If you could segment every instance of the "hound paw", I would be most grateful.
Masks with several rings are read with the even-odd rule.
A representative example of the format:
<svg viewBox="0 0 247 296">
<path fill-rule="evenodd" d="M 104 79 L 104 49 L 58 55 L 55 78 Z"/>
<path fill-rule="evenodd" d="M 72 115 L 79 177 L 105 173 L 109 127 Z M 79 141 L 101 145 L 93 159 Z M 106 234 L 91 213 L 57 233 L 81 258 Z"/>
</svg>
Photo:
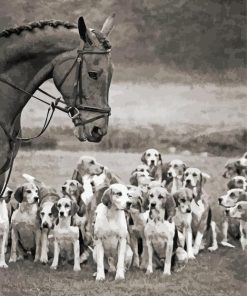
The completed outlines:
<svg viewBox="0 0 247 296">
<path fill-rule="evenodd" d="M 116 273 L 115 280 L 124 280 L 125 279 L 124 272 L 125 271 L 120 270 L 122 271 L 117 271 Z"/>
<path fill-rule="evenodd" d="M 52 265 L 51 264 L 50 269 L 55 270 L 57 269 L 57 265 Z"/>
<path fill-rule="evenodd" d="M 80 266 L 74 266 L 73 270 L 76 272 L 81 271 L 81 270 Z"/>
<path fill-rule="evenodd" d="M 225 246 L 226 247 L 235 248 L 235 246 L 225 241 L 221 241 L 221 245 Z"/>
<path fill-rule="evenodd" d="M 13 262 L 15 263 L 17 259 L 16 255 L 14 255 L 10 257 L 9 261 L 10 263 Z"/>
<path fill-rule="evenodd" d="M 41 256 L 40 261 L 42 264 L 47 264 L 48 262 L 48 258 L 46 257 L 42 257 Z"/>
<path fill-rule="evenodd" d="M 167 270 L 168 271 L 164 271 L 163 274 L 165 276 L 170 276 L 171 274 L 171 272 Z"/>
<path fill-rule="evenodd" d="M 198 255 L 199 251 L 199 248 L 193 248 L 193 252 L 194 256 Z"/>
<path fill-rule="evenodd" d="M 218 246 L 216 245 L 214 246 L 208 247 L 208 250 L 211 252 L 213 252 L 217 250 L 218 248 Z"/>
<path fill-rule="evenodd" d="M 4 262 L 0 262 L 0 268 L 8 268 L 8 265 Z"/>
<path fill-rule="evenodd" d="M 40 259 L 36 257 L 35 256 L 34 262 L 36 263 L 40 261 Z"/>
<path fill-rule="evenodd" d="M 190 260 L 194 260 L 195 258 L 194 254 L 188 254 L 188 259 Z"/>
<path fill-rule="evenodd" d="M 97 273 L 96 277 L 96 281 L 104 281 L 105 279 L 105 275 L 100 273 Z"/>
<path fill-rule="evenodd" d="M 153 273 L 153 271 L 152 267 L 148 266 L 146 271 L 146 275 L 149 275 Z"/>
<path fill-rule="evenodd" d="M 133 265 L 133 267 L 140 268 L 140 265 L 139 260 L 134 260 Z"/>
</svg>

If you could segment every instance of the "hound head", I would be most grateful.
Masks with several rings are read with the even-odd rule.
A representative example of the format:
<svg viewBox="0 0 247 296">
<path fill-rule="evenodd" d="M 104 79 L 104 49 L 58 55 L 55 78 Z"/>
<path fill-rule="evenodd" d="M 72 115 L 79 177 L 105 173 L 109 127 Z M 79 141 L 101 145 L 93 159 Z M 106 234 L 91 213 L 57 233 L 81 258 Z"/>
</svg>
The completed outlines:
<svg viewBox="0 0 247 296">
<path fill-rule="evenodd" d="M 182 213 L 191 213 L 191 203 L 193 199 L 193 193 L 191 189 L 187 188 L 183 188 L 179 190 L 174 194 L 173 195 L 174 199 L 176 203 L 176 205 Z"/>
<path fill-rule="evenodd" d="M 126 186 L 121 184 L 112 184 L 104 193 L 102 199 L 102 203 L 108 207 L 108 209 L 113 208 L 117 209 L 118 210 L 123 210 L 127 209 L 127 203 L 131 201 L 130 200 L 128 196 L 128 190 Z"/>
<path fill-rule="evenodd" d="M 55 217 L 64 218 L 72 217 L 79 211 L 79 207 L 76 202 L 72 201 L 71 199 L 67 197 L 62 197 L 64 198 L 59 199 L 57 203 L 53 205 L 52 209 L 52 213 Z"/>
<path fill-rule="evenodd" d="M 184 174 L 184 178 L 183 185 L 184 187 L 192 189 L 196 188 L 201 189 L 202 187 L 210 177 L 209 175 L 200 171 L 199 169 L 195 168 L 187 168 Z"/>
<path fill-rule="evenodd" d="M 236 161 L 231 160 L 227 162 L 225 166 L 225 172 L 223 173 L 223 177 L 226 178 L 231 178 L 235 176 L 240 175 L 241 171 L 240 166 L 240 160 L 234 160 Z"/>
<path fill-rule="evenodd" d="M 149 185 L 150 182 L 154 180 L 154 178 L 149 175 L 148 175 L 144 172 L 143 172 L 136 171 L 132 173 L 130 179 L 130 184 L 136 186 L 145 186 Z"/>
<path fill-rule="evenodd" d="M 20 203 L 25 202 L 32 204 L 37 203 L 39 200 L 39 190 L 37 186 L 33 183 L 26 183 L 19 187 L 17 188 L 14 194 L 15 199 Z"/>
<path fill-rule="evenodd" d="M 242 157 L 241 157 L 239 161 L 240 161 L 240 165 L 244 167 L 247 167 L 247 153 L 246 151 Z"/>
<path fill-rule="evenodd" d="M 149 192 L 149 200 L 150 206 L 149 204 L 150 211 L 155 211 L 159 213 L 159 212 L 164 211 L 164 216 L 166 220 L 170 220 L 175 214 L 175 209 L 176 205 L 174 200 L 173 198 L 164 187 L 153 187 Z"/>
<path fill-rule="evenodd" d="M 247 222 L 247 201 L 239 201 L 241 202 L 237 202 L 237 204 L 235 206 L 228 209 L 226 209 L 226 214 L 233 218 L 241 219 L 242 220 L 246 222 Z"/>
<path fill-rule="evenodd" d="M 183 161 L 179 160 L 172 160 L 169 164 L 169 168 L 167 174 L 168 178 L 174 178 L 179 177 L 177 178 L 182 178 L 184 173 L 187 168 L 186 164 Z"/>
<path fill-rule="evenodd" d="M 134 186 L 128 186 L 128 196 L 130 200 L 127 204 L 127 208 L 130 212 L 131 213 L 142 213 L 146 211 L 148 209 L 146 208 L 145 207 L 145 199 L 144 194 L 140 187 Z"/>
<path fill-rule="evenodd" d="M 141 161 L 145 164 L 150 168 L 156 167 L 157 165 L 162 164 L 162 159 L 161 155 L 158 150 L 154 149 L 147 149 L 143 154 L 141 158 Z"/>
<path fill-rule="evenodd" d="M 232 189 L 228 191 L 227 191 L 226 195 L 224 195 L 218 198 L 219 205 L 221 205 L 225 207 L 231 207 L 235 206 L 237 202 L 242 201 L 247 201 L 247 192 L 242 189 Z"/>
<path fill-rule="evenodd" d="M 73 201 L 78 203 L 80 200 L 81 195 L 84 191 L 83 185 L 77 181 L 75 180 L 67 180 L 62 187 L 62 191 L 64 195 L 68 195 Z"/>
<path fill-rule="evenodd" d="M 86 175 L 93 176 L 102 174 L 104 170 L 104 166 L 103 166 L 97 162 L 95 158 L 88 156 L 82 156 L 79 160 L 77 167 L 77 171 L 79 172 L 82 177 Z"/>
<path fill-rule="evenodd" d="M 232 178 L 227 184 L 227 186 L 229 190 L 232 189 L 242 189 L 246 191 L 247 191 L 247 179 L 245 177 L 241 176 L 236 176 Z"/>
<path fill-rule="evenodd" d="M 52 202 L 44 202 L 46 203 L 42 204 L 39 210 L 40 224 L 41 229 L 45 228 L 50 229 L 52 229 L 54 225 L 56 217 L 57 217 L 57 212 L 55 213 L 52 209 L 54 205 L 54 203 Z"/>
</svg>

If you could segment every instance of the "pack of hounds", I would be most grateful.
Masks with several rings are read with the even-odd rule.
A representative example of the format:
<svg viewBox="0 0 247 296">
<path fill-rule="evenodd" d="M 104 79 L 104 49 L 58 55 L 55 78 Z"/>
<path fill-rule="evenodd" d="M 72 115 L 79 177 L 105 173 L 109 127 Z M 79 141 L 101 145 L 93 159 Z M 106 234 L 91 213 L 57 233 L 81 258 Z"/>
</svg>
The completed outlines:
<svg viewBox="0 0 247 296">
<path fill-rule="evenodd" d="M 210 176 L 197 168 L 189 167 L 181 160 L 174 160 L 163 164 L 161 154 L 155 149 L 147 149 L 142 156 L 140 165 L 130 174 L 130 185 L 124 184 L 119 177 L 91 157 L 80 157 L 71 179 L 65 181 L 59 193 L 52 187 L 30 175 L 24 173 L 25 183 L 13 192 L 8 187 L 0 201 L 0 268 L 7 268 L 5 257 L 9 257 L 9 262 L 15 262 L 29 256 L 33 256 L 35 262 L 50 264 L 50 269 L 57 269 L 60 262 L 73 261 L 75 271 L 80 271 L 83 263 L 94 263 L 96 280 L 104 280 L 106 272 L 115 273 L 115 279 L 125 279 L 125 273 L 131 266 L 143 270 L 148 274 L 153 273 L 153 268 L 162 268 L 164 275 L 170 275 L 172 270 L 178 271 L 185 267 L 189 260 L 193 260 L 201 250 L 207 248 L 210 252 L 218 249 L 217 235 L 221 232 L 222 246 L 235 247 L 227 241 L 232 219 L 236 222 L 234 236 L 239 236 L 243 251 L 247 244 L 247 152 L 238 160 L 226 164 L 223 176 L 228 179 L 226 193 L 218 198 L 219 207 L 224 208 L 224 220 L 220 231 L 215 221 L 214 210 L 211 206 L 209 197 L 205 191 L 204 185 Z"/>
</svg>

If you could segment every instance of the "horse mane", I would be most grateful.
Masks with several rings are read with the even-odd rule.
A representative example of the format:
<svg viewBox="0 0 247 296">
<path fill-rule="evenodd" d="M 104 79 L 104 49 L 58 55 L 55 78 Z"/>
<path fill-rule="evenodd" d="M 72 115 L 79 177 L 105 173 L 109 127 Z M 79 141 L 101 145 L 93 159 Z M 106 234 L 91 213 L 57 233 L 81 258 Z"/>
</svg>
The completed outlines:
<svg viewBox="0 0 247 296">
<path fill-rule="evenodd" d="M 77 25 L 69 22 L 68 21 L 52 20 L 42 20 L 38 21 L 35 21 L 30 23 L 26 25 L 23 25 L 6 29 L 1 32 L 0 33 L 0 38 L 3 37 L 7 38 L 8 37 L 13 34 L 15 34 L 19 35 L 21 32 L 26 31 L 31 31 L 36 28 L 42 29 L 47 26 L 52 26 L 50 27 L 57 28 L 58 26 L 62 26 L 68 29 L 77 28 Z"/>
</svg>

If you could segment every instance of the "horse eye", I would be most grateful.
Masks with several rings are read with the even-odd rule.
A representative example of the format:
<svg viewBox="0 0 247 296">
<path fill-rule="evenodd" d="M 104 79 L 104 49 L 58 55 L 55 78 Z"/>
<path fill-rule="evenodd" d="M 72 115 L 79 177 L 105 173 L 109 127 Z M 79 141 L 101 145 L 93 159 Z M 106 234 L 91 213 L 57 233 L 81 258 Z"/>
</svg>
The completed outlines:
<svg viewBox="0 0 247 296">
<path fill-rule="evenodd" d="M 88 72 L 89 77 L 92 79 L 97 80 L 98 78 L 98 73 L 94 71 L 89 71 L 91 72 Z"/>
</svg>

